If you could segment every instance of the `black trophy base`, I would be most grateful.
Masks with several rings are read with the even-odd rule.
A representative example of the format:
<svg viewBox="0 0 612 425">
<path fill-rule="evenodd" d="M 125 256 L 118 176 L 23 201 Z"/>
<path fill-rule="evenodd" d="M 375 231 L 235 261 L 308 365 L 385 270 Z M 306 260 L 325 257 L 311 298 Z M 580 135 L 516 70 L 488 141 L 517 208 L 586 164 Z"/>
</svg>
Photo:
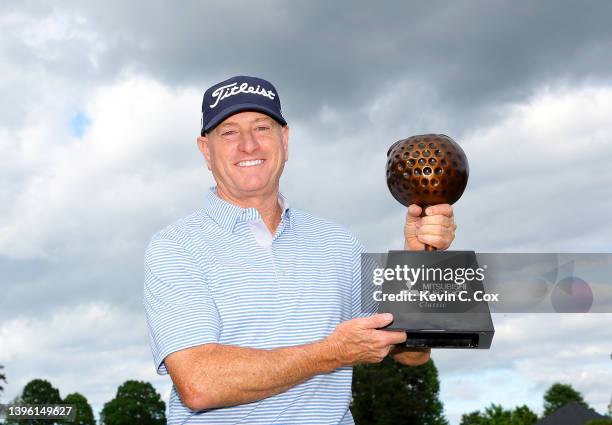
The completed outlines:
<svg viewBox="0 0 612 425">
<path fill-rule="evenodd" d="M 411 320 L 404 316 L 398 316 L 396 313 L 394 322 L 385 329 L 392 330 L 405 331 L 407 335 L 405 346 L 413 348 L 438 348 L 461 349 L 486 349 L 490 348 L 494 334 L 493 323 L 486 321 L 487 317 L 472 317 L 472 321 L 469 326 L 459 329 L 455 326 L 448 326 L 444 329 L 437 329 L 433 326 L 426 324 L 419 326 L 418 320 Z M 442 325 L 434 320 L 429 322 L 433 325 Z"/>
<path fill-rule="evenodd" d="M 459 285 L 454 282 L 422 279 L 415 282 L 390 281 L 383 284 L 383 293 L 397 294 L 403 291 L 408 291 L 414 294 L 413 302 L 394 302 L 382 301 L 379 305 L 379 313 L 388 312 L 394 314 L 394 321 L 384 329 L 402 331 L 407 333 L 406 347 L 424 348 L 489 349 L 494 335 L 494 329 L 487 301 L 424 301 L 419 298 L 419 292 L 426 291 L 427 295 L 438 294 L 451 298 L 453 293 L 463 292 L 462 298 L 474 299 L 474 293 L 480 291 L 484 292 L 484 279 L 480 281 L 476 280 Z M 475 269 L 479 268 L 475 253 L 471 251 L 390 251 L 387 258 L 387 268 L 406 267 L 418 269 L 435 268 L 456 270 L 470 268 Z"/>
</svg>

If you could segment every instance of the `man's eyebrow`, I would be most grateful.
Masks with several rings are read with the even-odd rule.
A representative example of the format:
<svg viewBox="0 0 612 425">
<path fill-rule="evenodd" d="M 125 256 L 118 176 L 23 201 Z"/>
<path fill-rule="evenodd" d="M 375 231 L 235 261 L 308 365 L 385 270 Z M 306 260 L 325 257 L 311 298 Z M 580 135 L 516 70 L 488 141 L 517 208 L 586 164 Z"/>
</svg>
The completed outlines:
<svg viewBox="0 0 612 425">
<path fill-rule="evenodd" d="M 226 121 L 224 122 L 220 124 L 219 123 L 219 127 L 231 125 L 236 125 L 238 124 L 234 121 Z"/>
<path fill-rule="evenodd" d="M 251 122 L 257 123 L 255 122 L 265 121 L 270 122 L 273 120 L 269 117 L 259 117 L 255 119 Z"/>
<path fill-rule="evenodd" d="M 225 122 L 217 126 L 216 130 L 220 131 L 224 128 L 235 126 L 238 124 L 234 122 L 229 121 L 231 122 Z"/>
</svg>

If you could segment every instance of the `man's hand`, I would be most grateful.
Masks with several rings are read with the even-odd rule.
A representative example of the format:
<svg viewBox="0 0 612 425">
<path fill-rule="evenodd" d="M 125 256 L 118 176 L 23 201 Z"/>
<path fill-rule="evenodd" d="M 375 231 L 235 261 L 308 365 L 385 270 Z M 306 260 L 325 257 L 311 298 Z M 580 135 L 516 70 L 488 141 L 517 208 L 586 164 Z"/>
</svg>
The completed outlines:
<svg viewBox="0 0 612 425">
<path fill-rule="evenodd" d="M 405 250 L 423 250 L 425 244 L 432 246 L 440 250 L 447 249 L 454 239 L 456 227 L 454 220 L 452 207 L 448 204 L 441 204 L 427 207 L 425 212 L 427 216 L 421 217 L 422 212 L 422 208 L 415 204 L 411 204 L 408 208 L 404 230 L 405 242 Z"/>
<path fill-rule="evenodd" d="M 397 346 L 390 351 L 389 355 L 395 360 L 405 365 L 412 366 L 417 366 L 421 365 L 425 363 L 430 359 L 430 355 L 431 349 L 427 348 L 412 348 Z"/>
<path fill-rule="evenodd" d="M 403 343 L 406 339 L 406 332 L 378 330 L 394 321 L 391 313 L 383 313 L 364 318 L 357 318 L 340 323 L 330 335 L 325 340 L 339 365 L 351 365 L 361 363 L 377 363 L 382 361 L 389 353 L 395 344 Z"/>
</svg>

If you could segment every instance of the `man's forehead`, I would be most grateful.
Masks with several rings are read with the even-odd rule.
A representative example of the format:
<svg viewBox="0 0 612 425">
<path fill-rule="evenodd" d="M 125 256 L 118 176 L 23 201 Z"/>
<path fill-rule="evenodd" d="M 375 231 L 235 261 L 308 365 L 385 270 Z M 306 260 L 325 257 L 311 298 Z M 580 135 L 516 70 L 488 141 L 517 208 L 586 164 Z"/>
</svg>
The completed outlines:
<svg viewBox="0 0 612 425">
<path fill-rule="evenodd" d="M 229 125 L 236 125 L 242 123 L 251 123 L 255 122 L 266 121 L 273 122 L 274 120 L 269 116 L 259 112 L 253 111 L 245 111 L 230 116 L 220 123 L 218 127 Z"/>
</svg>

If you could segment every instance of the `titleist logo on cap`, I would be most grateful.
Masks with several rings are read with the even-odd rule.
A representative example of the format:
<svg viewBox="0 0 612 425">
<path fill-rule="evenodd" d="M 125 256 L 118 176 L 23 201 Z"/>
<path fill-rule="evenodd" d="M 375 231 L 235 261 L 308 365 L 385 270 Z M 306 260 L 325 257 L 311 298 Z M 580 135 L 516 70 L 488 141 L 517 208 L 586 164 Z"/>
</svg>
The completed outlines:
<svg viewBox="0 0 612 425">
<path fill-rule="evenodd" d="M 222 100 L 240 93 L 246 93 L 255 94 L 259 95 L 264 96 L 272 100 L 275 98 L 276 94 L 273 90 L 266 90 L 262 88 L 258 85 L 255 87 L 244 82 L 239 85 L 235 81 L 234 83 L 222 86 L 213 91 L 214 92 L 210 95 L 217 100 L 208 107 L 213 108 Z"/>
<path fill-rule="evenodd" d="M 279 94 L 275 87 L 268 81 L 260 78 L 242 75 L 229 78 L 210 87 L 204 92 L 202 103 L 202 128 L 201 132 L 203 136 L 230 116 L 245 111 L 253 111 L 265 114 L 274 119 L 284 127 L 287 123 L 282 114 Z"/>
</svg>

